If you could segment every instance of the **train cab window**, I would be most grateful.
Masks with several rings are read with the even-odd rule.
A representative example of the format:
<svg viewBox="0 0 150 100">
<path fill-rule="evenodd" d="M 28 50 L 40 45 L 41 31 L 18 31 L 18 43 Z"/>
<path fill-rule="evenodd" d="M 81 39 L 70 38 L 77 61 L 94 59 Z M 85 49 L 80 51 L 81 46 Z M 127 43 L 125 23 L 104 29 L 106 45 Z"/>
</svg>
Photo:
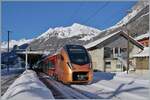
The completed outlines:
<svg viewBox="0 0 150 100">
<path fill-rule="evenodd" d="M 81 65 L 86 64 L 88 64 L 90 61 L 87 51 L 85 50 L 86 49 L 80 46 L 74 46 L 76 47 L 72 46 L 68 46 L 67 49 L 70 60 L 72 63 Z"/>
</svg>

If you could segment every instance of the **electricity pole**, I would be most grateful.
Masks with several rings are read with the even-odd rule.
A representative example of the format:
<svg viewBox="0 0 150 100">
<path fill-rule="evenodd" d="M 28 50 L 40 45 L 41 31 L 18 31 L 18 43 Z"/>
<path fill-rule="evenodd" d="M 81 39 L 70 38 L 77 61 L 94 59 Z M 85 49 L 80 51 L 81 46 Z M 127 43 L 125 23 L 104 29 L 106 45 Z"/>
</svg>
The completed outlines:
<svg viewBox="0 0 150 100">
<path fill-rule="evenodd" d="M 130 40 L 129 40 L 129 30 L 128 31 L 127 24 L 131 23 L 131 21 L 129 21 L 129 23 L 123 25 L 124 28 L 125 28 L 125 31 L 126 31 L 127 35 L 128 38 L 127 38 L 127 75 L 129 73 L 129 68 L 130 66 L 129 66 L 129 61 L 131 61 L 129 60 L 131 58 L 129 57 L 130 50 L 129 49 L 130 47 L 129 45 L 130 45 Z M 127 11 L 127 14 L 131 13 L 133 11 L 129 10 Z M 130 20 L 131 20 L 131 19 Z"/>
<path fill-rule="evenodd" d="M 125 24 L 121 27 L 123 27 L 123 31 L 124 29 L 127 34 L 127 73 L 128 75 L 129 67 L 129 43 L 130 45 L 129 40 L 129 32 L 127 28 L 127 25 Z"/>
<path fill-rule="evenodd" d="M 10 34 L 11 31 L 8 31 L 8 38 L 7 45 L 8 43 L 7 54 L 8 52 L 7 61 L 7 72 L 9 72 L 9 46 Z"/>
<path fill-rule="evenodd" d="M 126 27 L 128 37 L 127 42 L 127 73 L 128 75 L 129 67 L 129 33 L 127 28 Z"/>
</svg>

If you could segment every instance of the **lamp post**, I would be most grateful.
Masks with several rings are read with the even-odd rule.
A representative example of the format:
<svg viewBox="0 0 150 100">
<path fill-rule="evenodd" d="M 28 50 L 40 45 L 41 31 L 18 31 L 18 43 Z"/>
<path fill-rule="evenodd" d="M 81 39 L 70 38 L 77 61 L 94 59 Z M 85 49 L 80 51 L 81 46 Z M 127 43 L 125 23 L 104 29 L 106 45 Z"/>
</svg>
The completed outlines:
<svg viewBox="0 0 150 100">
<path fill-rule="evenodd" d="M 7 72 L 9 72 L 9 46 L 10 34 L 11 31 L 8 31 L 8 38 L 7 45 L 8 43 L 7 54 L 8 52 L 7 61 Z"/>
<path fill-rule="evenodd" d="M 27 48 L 26 50 L 26 56 L 25 54 L 26 58 L 25 56 L 26 60 L 25 58 L 25 65 L 26 63 L 25 68 L 27 71 L 28 67 L 28 59 Z"/>
</svg>

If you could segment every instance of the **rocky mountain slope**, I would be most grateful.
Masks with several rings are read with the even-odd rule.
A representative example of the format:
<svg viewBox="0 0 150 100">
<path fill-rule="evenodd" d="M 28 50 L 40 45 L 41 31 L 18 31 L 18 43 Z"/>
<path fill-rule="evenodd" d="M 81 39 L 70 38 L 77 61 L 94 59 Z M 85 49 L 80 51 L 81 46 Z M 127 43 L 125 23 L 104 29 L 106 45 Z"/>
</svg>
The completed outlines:
<svg viewBox="0 0 150 100">
<path fill-rule="evenodd" d="M 118 30 L 122 30 L 127 31 L 128 29 L 129 34 L 134 37 L 139 36 L 139 35 L 147 33 L 149 30 L 149 5 L 148 1 L 144 0 L 140 0 L 142 1 L 138 1 L 132 8 L 130 12 L 131 13 L 129 13 L 120 21 L 115 25 L 105 30 L 102 30 L 101 34 L 100 34 L 97 36 L 93 38 L 92 39 L 92 40 L 86 42 L 92 42 L 90 41 L 96 40 L 105 36 L 114 32 Z"/>
</svg>

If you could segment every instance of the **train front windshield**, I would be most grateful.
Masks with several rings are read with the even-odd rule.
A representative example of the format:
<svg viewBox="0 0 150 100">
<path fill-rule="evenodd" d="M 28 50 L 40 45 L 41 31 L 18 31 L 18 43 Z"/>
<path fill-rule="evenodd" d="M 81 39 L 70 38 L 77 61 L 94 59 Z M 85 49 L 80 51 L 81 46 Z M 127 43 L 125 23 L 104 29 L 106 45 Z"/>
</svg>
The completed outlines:
<svg viewBox="0 0 150 100">
<path fill-rule="evenodd" d="M 67 47 L 67 49 L 71 63 L 72 63 L 80 65 L 88 64 L 90 61 L 88 54 L 85 48 L 81 46 L 77 45 L 71 45 Z"/>
</svg>

